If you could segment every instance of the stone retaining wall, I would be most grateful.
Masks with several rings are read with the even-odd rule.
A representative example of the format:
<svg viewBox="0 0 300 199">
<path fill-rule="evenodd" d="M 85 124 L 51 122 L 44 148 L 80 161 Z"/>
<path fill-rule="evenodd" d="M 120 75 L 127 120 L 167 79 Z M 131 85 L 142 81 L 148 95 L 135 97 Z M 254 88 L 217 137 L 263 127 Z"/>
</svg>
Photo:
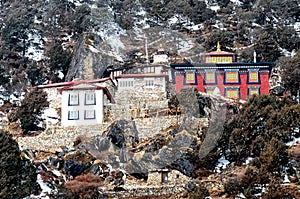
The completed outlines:
<svg viewBox="0 0 300 199">
<path fill-rule="evenodd" d="M 184 191 L 183 185 L 181 186 L 170 185 L 170 186 L 164 185 L 166 186 L 148 187 L 133 187 L 129 189 L 126 189 L 126 191 L 114 192 L 116 191 L 105 191 L 101 194 L 106 195 L 107 195 L 111 198 L 121 198 L 132 197 L 151 196 L 162 196 L 162 198 L 166 195 L 171 195 Z M 101 198 L 102 199 L 100 196 L 99 199 Z"/>
</svg>

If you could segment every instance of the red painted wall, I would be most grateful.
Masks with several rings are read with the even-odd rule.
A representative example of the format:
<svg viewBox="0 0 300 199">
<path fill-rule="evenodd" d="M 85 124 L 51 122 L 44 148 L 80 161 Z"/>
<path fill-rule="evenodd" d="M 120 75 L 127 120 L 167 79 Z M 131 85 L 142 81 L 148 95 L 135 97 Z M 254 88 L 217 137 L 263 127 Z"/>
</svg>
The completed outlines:
<svg viewBox="0 0 300 199">
<path fill-rule="evenodd" d="M 224 96 L 224 87 L 227 86 L 239 86 L 240 88 L 240 98 L 244 100 L 248 99 L 248 87 L 251 86 L 259 86 L 260 88 L 260 94 L 269 94 L 269 76 L 268 71 L 261 71 L 259 72 L 260 78 L 260 83 L 258 84 L 248 84 L 247 81 L 247 72 L 241 72 L 240 75 L 240 84 L 225 84 L 224 86 L 224 73 L 222 72 L 217 74 L 217 84 L 213 84 L 203 85 L 204 81 L 204 74 L 200 73 L 197 73 L 197 85 L 184 85 L 184 74 L 180 73 L 176 73 L 176 93 L 179 93 L 182 88 L 192 87 L 196 87 L 200 92 L 204 92 L 206 86 L 217 86 L 220 90 L 221 95 Z"/>
</svg>

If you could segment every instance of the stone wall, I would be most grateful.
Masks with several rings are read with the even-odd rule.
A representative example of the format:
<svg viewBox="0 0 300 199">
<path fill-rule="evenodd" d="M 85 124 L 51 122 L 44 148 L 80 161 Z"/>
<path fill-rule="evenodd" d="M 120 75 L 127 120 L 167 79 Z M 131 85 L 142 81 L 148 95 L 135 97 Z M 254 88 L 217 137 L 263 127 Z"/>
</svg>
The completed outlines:
<svg viewBox="0 0 300 199">
<path fill-rule="evenodd" d="M 63 128 L 57 127 L 50 128 L 47 130 L 36 136 L 28 137 L 18 137 L 17 140 L 21 149 L 31 149 L 39 151 L 46 151 L 52 153 L 61 152 L 64 148 L 73 149 L 74 142 L 78 136 L 90 137 L 98 135 L 102 133 L 106 129 L 109 124 L 100 124 L 102 125 L 97 125 L 85 127 L 86 126 L 72 127 L 67 127 Z"/>
<path fill-rule="evenodd" d="M 169 195 L 175 195 L 173 194 L 179 193 L 185 190 L 182 186 L 179 186 L 172 185 L 168 186 L 164 186 L 148 187 L 149 186 L 143 187 L 131 187 L 130 189 L 126 189 L 126 191 L 122 191 L 118 192 L 114 191 L 103 191 L 102 194 L 99 194 L 101 199 L 103 198 L 103 195 L 107 196 L 110 198 L 120 198 L 137 197 L 141 197 L 160 196 L 161 198 L 165 198 L 163 197 Z"/>
</svg>

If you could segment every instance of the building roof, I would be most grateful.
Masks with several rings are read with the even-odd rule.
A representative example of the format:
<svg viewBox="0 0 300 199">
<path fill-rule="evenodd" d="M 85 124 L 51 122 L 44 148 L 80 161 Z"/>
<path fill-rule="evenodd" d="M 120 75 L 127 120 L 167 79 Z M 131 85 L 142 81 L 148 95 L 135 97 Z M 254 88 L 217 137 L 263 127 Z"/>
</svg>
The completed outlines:
<svg viewBox="0 0 300 199">
<path fill-rule="evenodd" d="M 96 85 L 94 83 L 88 82 L 78 82 L 78 83 L 68 86 L 63 87 L 58 89 L 60 92 L 61 94 L 63 91 L 72 90 L 88 90 L 92 89 L 97 90 L 103 90 L 104 94 L 107 95 L 108 98 L 111 103 L 115 103 L 115 102 L 112 96 L 107 88 L 102 86 Z M 80 87 L 78 86 L 81 85 L 85 85 L 87 86 Z"/>
<path fill-rule="evenodd" d="M 40 89 L 51 88 L 56 88 L 61 92 L 64 90 L 78 90 L 91 89 L 91 87 L 95 89 L 102 89 L 107 96 L 111 103 L 115 103 L 115 102 L 112 96 L 107 88 L 102 86 L 97 85 L 94 83 L 103 83 L 107 81 L 111 82 L 114 86 L 116 86 L 115 84 L 110 77 L 106 77 L 108 78 L 95 79 L 89 80 L 81 80 L 69 82 L 65 82 L 57 83 L 43 85 L 39 85 L 36 87 Z M 89 88 L 76 87 L 77 85 L 81 85 L 79 84 L 85 84 L 89 85 Z"/>
<path fill-rule="evenodd" d="M 158 74 L 150 73 L 147 73 L 143 74 L 123 74 L 116 77 L 115 77 L 116 79 L 125 78 L 137 78 L 152 77 L 162 77 L 166 78 L 169 77 L 165 74 Z"/>
<path fill-rule="evenodd" d="M 68 86 L 77 85 L 79 83 L 102 83 L 108 81 L 109 81 L 115 86 L 116 86 L 112 79 L 109 77 L 105 78 L 96 79 L 88 80 L 80 80 L 68 82 L 63 82 L 50 84 L 42 85 L 38 85 L 37 88 L 51 88 Z"/>
<path fill-rule="evenodd" d="M 268 62 L 249 63 L 240 62 L 242 63 L 236 62 L 232 63 L 182 63 L 172 64 L 170 65 L 173 69 L 178 70 L 198 69 L 221 69 L 219 70 L 226 69 L 240 69 L 259 68 L 263 68 L 267 69 L 271 71 L 273 64 L 274 63 Z"/>
</svg>

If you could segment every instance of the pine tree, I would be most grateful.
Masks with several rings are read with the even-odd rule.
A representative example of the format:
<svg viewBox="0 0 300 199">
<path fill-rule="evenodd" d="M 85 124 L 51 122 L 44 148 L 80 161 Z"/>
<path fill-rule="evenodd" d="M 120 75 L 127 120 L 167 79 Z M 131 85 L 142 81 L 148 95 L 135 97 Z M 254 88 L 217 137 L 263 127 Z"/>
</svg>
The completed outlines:
<svg viewBox="0 0 300 199">
<path fill-rule="evenodd" d="M 35 169 L 33 165 L 27 159 L 21 158 L 21 153 L 19 150 L 17 142 L 13 139 L 11 135 L 7 132 L 0 130 L 0 143 L 1 141 L 0 150 L 0 198 L 10 199 L 23 198 L 38 190 L 38 186 L 36 183 L 37 178 Z"/>
<path fill-rule="evenodd" d="M 31 92 L 27 93 L 27 94 L 23 100 L 21 105 L 17 110 L 15 118 L 20 120 L 22 130 L 26 133 L 30 131 L 35 131 L 39 129 L 38 125 L 42 118 L 40 117 L 43 111 L 46 107 L 48 107 L 49 103 L 47 100 L 47 94 L 43 91 L 36 88 L 31 91 Z"/>
</svg>

